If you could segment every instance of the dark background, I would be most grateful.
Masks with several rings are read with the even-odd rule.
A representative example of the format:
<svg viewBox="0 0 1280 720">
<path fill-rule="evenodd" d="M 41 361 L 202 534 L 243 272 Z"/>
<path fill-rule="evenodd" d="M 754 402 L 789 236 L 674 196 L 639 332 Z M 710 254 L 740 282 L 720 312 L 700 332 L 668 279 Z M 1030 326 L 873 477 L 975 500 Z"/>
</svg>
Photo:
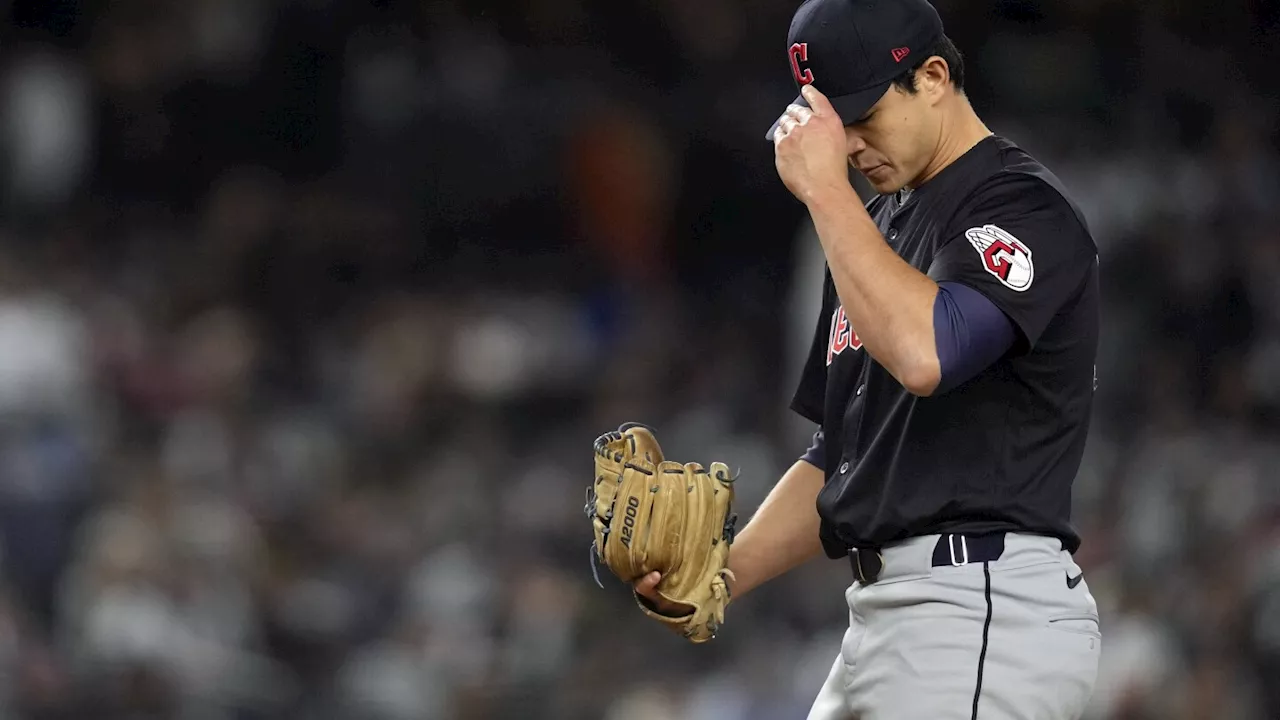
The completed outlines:
<svg viewBox="0 0 1280 720">
<path fill-rule="evenodd" d="M 670 456 L 741 467 L 740 513 L 748 516 L 813 431 L 785 408 L 817 316 L 822 256 L 802 208 L 780 184 L 763 133 L 795 94 L 783 46 L 795 0 L 524 0 L 520 2 L 279 0 L 41 0 L 0 3 L 6 22 L 0 44 L 0 715 L 7 718 L 178 718 L 182 720 L 485 718 L 748 720 L 803 717 L 841 642 L 847 565 L 817 560 L 736 603 L 718 641 L 695 648 L 643 618 L 617 582 L 592 583 L 583 503 L 592 438 L 626 419 L 656 424 Z M 970 98 L 988 124 L 1050 164 L 1085 209 L 1100 244 L 1106 306 L 1095 421 L 1074 510 L 1085 541 L 1079 557 L 1102 610 L 1106 643 L 1090 720 L 1280 718 L 1280 284 L 1278 2 L 938 0 L 947 29 L 967 56 Z"/>
</svg>

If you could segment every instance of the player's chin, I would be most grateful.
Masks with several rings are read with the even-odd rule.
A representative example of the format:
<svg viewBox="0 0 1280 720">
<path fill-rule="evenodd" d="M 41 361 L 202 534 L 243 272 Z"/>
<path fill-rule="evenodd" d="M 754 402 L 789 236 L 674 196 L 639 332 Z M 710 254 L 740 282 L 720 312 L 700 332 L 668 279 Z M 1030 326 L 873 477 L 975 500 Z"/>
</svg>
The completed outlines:
<svg viewBox="0 0 1280 720">
<path fill-rule="evenodd" d="M 882 195 L 888 195 L 893 194 L 901 190 L 904 185 L 901 181 L 897 181 L 893 179 L 874 179 L 867 177 L 868 182 L 876 193 Z"/>
<path fill-rule="evenodd" d="M 866 171 L 859 171 L 876 192 L 880 194 L 890 194 L 898 191 L 904 185 L 890 165 L 881 165 Z"/>
</svg>

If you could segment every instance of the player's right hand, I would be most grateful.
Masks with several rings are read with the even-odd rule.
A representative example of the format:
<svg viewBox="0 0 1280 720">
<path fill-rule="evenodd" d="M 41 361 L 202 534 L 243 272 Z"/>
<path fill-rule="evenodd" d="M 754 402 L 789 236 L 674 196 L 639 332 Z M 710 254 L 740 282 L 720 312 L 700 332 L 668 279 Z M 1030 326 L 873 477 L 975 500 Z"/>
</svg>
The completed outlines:
<svg viewBox="0 0 1280 720">
<path fill-rule="evenodd" d="M 810 84 L 800 88 L 809 107 L 791 104 L 781 117 L 779 128 L 774 137 L 776 169 L 785 186 L 802 202 L 808 204 L 832 190 L 842 192 L 851 189 L 848 177 L 849 147 L 843 122 L 826 97 Z"/>
<path fill-rule="evenodd" d="M 658 613 L 672 617 L 681 617 L 690 613 L 693 608 L 682 604 L 669 602 L 659 595 L 656 588 L 661 579 L 661 574 L 657 571 L 653 571 L 633 583 L 634 590 L 639 595 Z"/>
</svg>

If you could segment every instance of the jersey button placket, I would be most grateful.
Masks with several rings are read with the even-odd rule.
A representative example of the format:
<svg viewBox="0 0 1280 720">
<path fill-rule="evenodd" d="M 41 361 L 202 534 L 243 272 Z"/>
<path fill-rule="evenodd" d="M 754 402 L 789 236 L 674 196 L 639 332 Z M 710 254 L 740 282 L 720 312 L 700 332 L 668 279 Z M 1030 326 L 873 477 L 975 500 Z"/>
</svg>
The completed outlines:
<svg viewBox="0 0 1280 720">
<path fill-rule="evenodd" d="M 849 468 L 849 463 L 846 461 L 840 465 L 839 472 L 840 474 L 844 474 L 848 472 Z"/>
</svg>

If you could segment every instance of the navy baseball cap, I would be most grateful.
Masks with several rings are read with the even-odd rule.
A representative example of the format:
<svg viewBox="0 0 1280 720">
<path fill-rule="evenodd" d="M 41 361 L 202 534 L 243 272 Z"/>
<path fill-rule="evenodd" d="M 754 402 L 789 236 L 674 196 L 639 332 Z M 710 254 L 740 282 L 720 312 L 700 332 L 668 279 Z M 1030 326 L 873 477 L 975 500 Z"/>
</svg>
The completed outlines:
<svg viewBox="0 0 1280 720">
<path fill-rule="evenodd" d="M 812 84 L 825 95 L 846 124 L 856 121 L 884 95 L 892 81 L 943 35 L 943 24 L 935 8 L 926 0 L 806 0 L 794 13 L 788 36 L 788 58 L 797 87 Z M 765 136 L 771 142 L 778 125 L 776 121 Z M 806 108 L 809 104 L 800 96 L 793 102 Z"/>
</svg>

